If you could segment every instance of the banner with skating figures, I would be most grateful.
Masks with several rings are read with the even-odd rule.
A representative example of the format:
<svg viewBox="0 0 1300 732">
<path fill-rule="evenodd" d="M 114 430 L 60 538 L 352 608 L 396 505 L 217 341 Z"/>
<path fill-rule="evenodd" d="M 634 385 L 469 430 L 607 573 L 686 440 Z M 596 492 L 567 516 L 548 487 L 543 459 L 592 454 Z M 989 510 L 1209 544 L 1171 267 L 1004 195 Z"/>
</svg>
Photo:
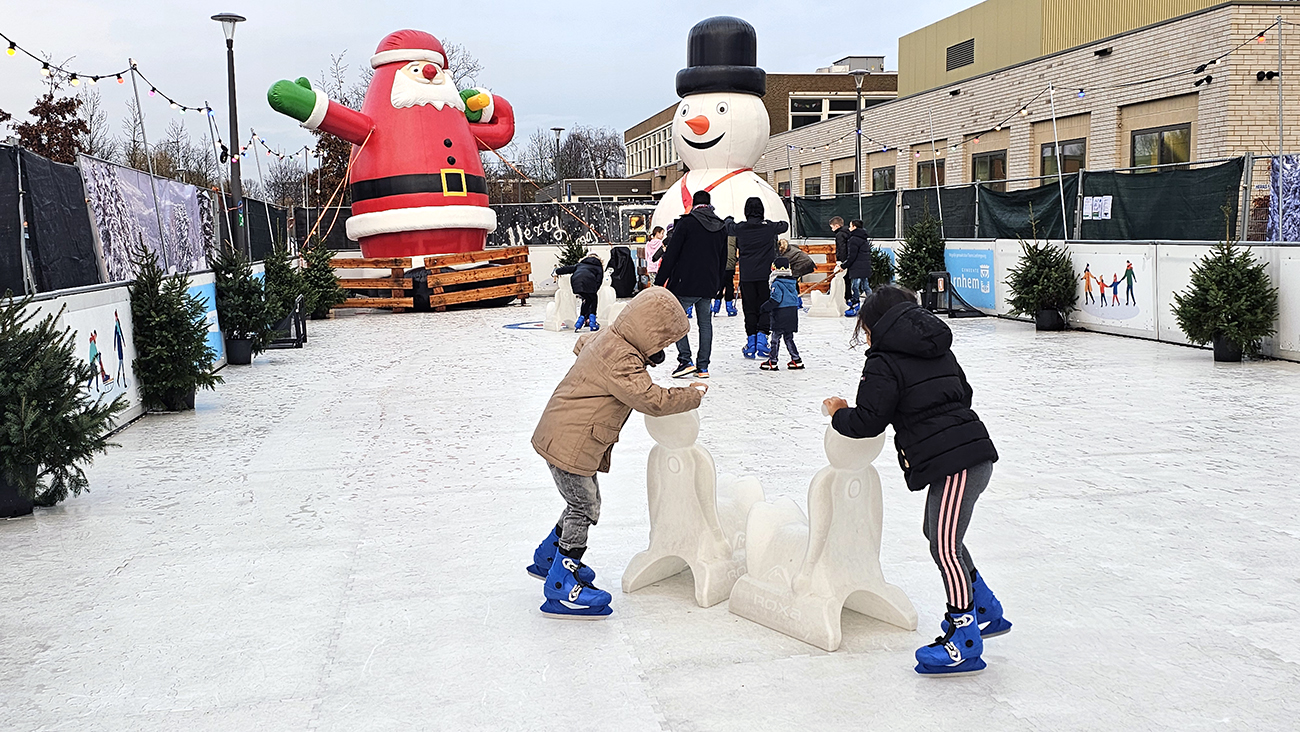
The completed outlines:
<svg viewBox="0 0 1300 732">
<path fill-rule="evenodd" d="M 206 269 L 204 221 L 197 187 L 155 176 L 152 186 L 147 173 L 82 155 L 79 159 L 87 197 L 98 232 L 109 282 L 129 280 L 134 276 L 130 261 L 130 249 L 141 243 L 158 255 L 160 265 L 169 272 L 188 272 Z"/>
<path fill-rule="evenodd" d="M 1071 316 L 1071 320 L 1083 324 L 1093 323 L 1146 331 L 1155 330 L 1155 294 L 1152 262 L 1154 253 L 1153 246 L 1139 246 L 1126 253 L 1117 253 L 1114 247 L 1093 247 L 1071 244 L 1070 250 L 1079 281 L 1077 309 Z"/>
</svg>

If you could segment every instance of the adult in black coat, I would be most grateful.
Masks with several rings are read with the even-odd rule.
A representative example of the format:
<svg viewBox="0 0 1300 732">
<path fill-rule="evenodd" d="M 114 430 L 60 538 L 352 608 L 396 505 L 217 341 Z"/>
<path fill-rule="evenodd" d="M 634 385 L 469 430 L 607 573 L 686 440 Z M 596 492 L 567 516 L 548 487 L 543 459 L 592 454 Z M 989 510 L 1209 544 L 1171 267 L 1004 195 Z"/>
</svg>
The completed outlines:
<svg viewBox="0 0 1300 732">
<path fill-rule="evenodd" d="M 842 270 L 848 255 L 848 243 L 850 232 L 844 225 L 843 218 L 836 216 L 830 219 L 829 224 L 834 234 L 836 249 L 836 261 Z M 850 291 L 851 287 L 847 270 L 844 275 L 846 303 L 853 304 Z"/>
<path fill-rule="evenodd" d="M 712 332 L 710 304 L 719 287 L 727 256 L 727 224 L 714 213 L 709 192 L 701 190 L 694 193 L 692 210 L 677 219 L 665 247 L 655 284 L 666 288 L 676 296 L 684 309 L 693 308 L 700 335 L 700 347 L 693 362 L 688 334 L 678 342 L 678 367 L 673 374 L 677 376 L 696 376 L 707 378 L 711 354 Z"/>
<path fill-rule="evenodd" d="M 729 231 L 736 239 L 741 296 L 748 342 L 742 350 L 745 356 L 767 355 L 767 336 L 771 331 L 770 314 L 760 310 L 770 295 L 769 278 L 776 255 L 778 237 L 790 229 L 787 222 L 765 220 L 762 199 L 750 196 L 745 202 L 745 221 L 729 225 Z"/>
<path fill-rule="evenodd" d="M 986 428 L 972 408 L 973 391 L 951 349 L 953 333 L 944 322 L 918 305 L 914 292 L 888 284 L 867 297 L 859 314 L 858 331 L 870 345 L 854 408 L 838 397 L 825 400 L 835 430 L 849 438 L 868 438 L 881 434 L 887 426 L 893 424 L 898 459 L 910 491 L 928 490 L 925 528 L 932 554 L 944 578 L 951 613 L 978 604 L 983 612 L 995 607 L 1001 622 L 1000 605 L 986 586 L 972 585 L 977 573 L 962 540 L 975 501 L 988 482 L 998 455 Z M 988 594 L 975 604 L 972 595 Z M 981 625 L 990 618 L 980 617 Z"/>
</svg>

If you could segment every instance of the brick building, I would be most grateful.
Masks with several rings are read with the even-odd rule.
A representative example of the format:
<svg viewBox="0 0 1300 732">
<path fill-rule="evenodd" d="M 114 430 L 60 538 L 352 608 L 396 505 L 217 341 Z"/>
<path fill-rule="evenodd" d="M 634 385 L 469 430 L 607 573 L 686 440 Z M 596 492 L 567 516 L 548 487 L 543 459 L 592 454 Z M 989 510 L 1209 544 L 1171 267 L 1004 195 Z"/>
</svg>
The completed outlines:
<svg viewBox="0 0 1300 732">
<path fill-rule="evenodd" d="M 1282 16 L 1283 79 L 1300 77 L 1300 26 L 1300 4 L 1248 0 L 1210 4 L 1199 0 L 1140 0 L 1123 3 L 1129 24 L 1151 20 L 1153 13 L 1166 13 L 1165 18 L 1103 37 L 1114 25 L 1097 24 L 1087 42 L 978 73 L 981 49 L 994 47 L 1016 24 L 939 21 L 947 36 L 927 28 L 911 36 L 922 49 L 909 49 L 907 37 L 900 44 L 900 62 L 921 63 L 922 50 L 929 48 L 931 69 L 923 73 L 900 67 L 900 77 L 917 86 L 916 79 L 952 75 L 940 84 L 868 109 L 863 114 L 863 169 L 868 191 L 981 182 L 1013 190 L 1041 184 L 1032 177 L 1056 175 L 1056 141 L 1060 142 L 1063 171 L 1114 169 L 1276 153 L 1278 145 L 1278 79 L 1258 78 L 1258 72 L 1278 69 L 1278 39 L 1275 16 Z M 855 149 L 853 116 L 846 116 L 774 135 L 756 170 L 780 190 L 803 195 L 852 191 Z M 1285 129 L 1284 152 L 1300 152 L 1300 122 Z M 972 9 L 998 16 L 1012 0 L 991 0 Z M 973 55 L 949 59 L 952 47 L 972 40 Z M 1032 0 L 1044 7 L 1079 4 L 1073 0 Z M 1254 169 L 1255 182 L 1268 180 L 1265 160 Z M 1090 12 L 1104 13 L 1113 0 L 1098 0 Z M 1043 26 L 1042 37 L 1060 39 Z M 1041 17 L 1057 17 L 1057 7 Z M 1041 48 L 1039 39 L 1025 47 Z"/>
<path fill-rule="evenodd" d="M 862 95 L 864 109 L 893 100 L 897 93 L 897 73 L 884 71 L 883 57 L 856 56 L 844 58 L 814 73 L 798 74 L 767 73 L 764 101 L 770 120 L 770 131 L 773 135 L 853 113 L 857 94 L 850 69 L 863 69 L 869 72 L 864 79 Z M 684 172 L 672 144 L 671 125 L 676 102 L 658 113 L 625 131 L 626 169 L 628 177 L 650 180 L 653 192 L 658 195 L 675 183 Z"/>
</svg>

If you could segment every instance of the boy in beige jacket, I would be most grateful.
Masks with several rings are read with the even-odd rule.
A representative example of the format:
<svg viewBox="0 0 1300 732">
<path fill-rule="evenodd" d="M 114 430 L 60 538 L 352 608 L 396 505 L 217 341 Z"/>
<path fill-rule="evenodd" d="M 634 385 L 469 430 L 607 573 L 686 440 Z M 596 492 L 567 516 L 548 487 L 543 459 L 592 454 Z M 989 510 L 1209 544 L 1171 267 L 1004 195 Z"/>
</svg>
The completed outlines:
<svg viewBox="0 0 1300 732">
<path fill-rule="evenodd" d="M 664 388 L 654 384 L 646 368 L 664 362 L 664 349 L 682 338 L 689 330 L 686 314 L 676 298 L 665 288 L 650 288 L 635 296 L 609 329 L 581 336 L 575 348 L 577 360 L 551 396 L 533 436 L 532 446 L 546 461 L 566 506 L 557 524 L 536 551 L 528 573 L 545 581 L 542 612 L 557 618 L 601 619 L 611 614 L 609 593 L 594 587 L 595 573 L 581 561 L 586 548 L 588 529 L 599 520 L 600 497 L 596 473 L 609 471 L 611 453 L 621 430 L 633 410 L 658 417 L 697 409 L 707 388 L 701 381 L 684 388 Z"/>
</svg>

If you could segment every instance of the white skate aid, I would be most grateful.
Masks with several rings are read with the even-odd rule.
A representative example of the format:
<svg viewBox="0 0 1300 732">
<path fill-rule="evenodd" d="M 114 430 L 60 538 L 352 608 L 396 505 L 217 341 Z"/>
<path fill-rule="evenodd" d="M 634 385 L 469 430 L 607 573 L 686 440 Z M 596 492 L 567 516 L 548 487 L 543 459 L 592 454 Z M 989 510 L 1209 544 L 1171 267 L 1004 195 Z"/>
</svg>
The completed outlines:
<svg viewBox="0 0 1300 732">
<path fill-rule="evenodd" d="M 623 575 L 622 588 L 626 594 L 690 569 L 693 575 L 696 601 L 700 607 L 710 607 L 728 598 L 737 579 L 745 570 L 745 523 L 750 507 L 765 500 L 757 479 L 724 480 L 719 491 L 714 462 L 709 452 L 696 444 L 699 430 L 699 412 L 695 411 L 660 418 L 645 416 L 646 427 L 656 444 L 650 452 L 647 469 L 650 528 L 649 548 L 633 557 Z"/>
<path fill-rule="evenodd" d="M 572 328 L 576 320 L 578 311 L 578 300 L 572 289 L 570 280 L 572 275 L 559 275 L 558 282 L 558 288 L 552 302 L 547 304 L 545 318 L 543 322 L 543 329 L 556 332 Z"/>
<path fill-rule="evenodd" d="M 884 579 L 879 560 L 883 511 L 879 475 L 871 464 L 883 448 L 884 436 L 859 441 L 844 437 L 828 426 L 823 442 L 830 464 L 813 477 L 808 493 L 809 519 L 790 499 L 756 505 L 750 511 L 747 524 L 747 574 L 738 579 L 730 596 L 729 611 L 830 652 L 841 645 L 841 610 L 846 608 L 909 630 L 917 628 L 917 613 L 904 592 Z"/>
<path fill-rule="evenodd" d="M 843 272 L 834 275 L 831 280 L 828 295 L 814 290 L 810 295 L 810 307 L 808 315 L 812 317 L 827 317 L 844 318 L 845 304 L 845 286 Z"/>
</svg>

